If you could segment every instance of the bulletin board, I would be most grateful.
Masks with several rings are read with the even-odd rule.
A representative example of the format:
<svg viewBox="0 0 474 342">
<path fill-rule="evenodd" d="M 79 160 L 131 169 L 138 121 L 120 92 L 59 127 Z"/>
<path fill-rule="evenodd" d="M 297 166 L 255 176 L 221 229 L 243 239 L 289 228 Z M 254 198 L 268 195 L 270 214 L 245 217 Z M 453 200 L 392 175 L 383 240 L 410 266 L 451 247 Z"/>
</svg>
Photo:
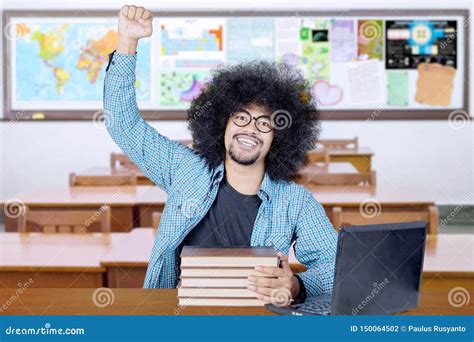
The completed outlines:
<svg viewBox="0 0 474 342">
<path fill-rule="evenodd" d="M 428 11 L 424 10 L 356 10 L 343 12 L 206 12 L 187 13 L 177 12 L 155 13 L 153 37 L 140 40 L 138 47 L 135 89 L 140 110 L 147 119 L 185 119 L 187 109 L 209 78 L 211 70 L 221 65 L 256 60 L 267 60 L 290 64 L 299 69 L 309 81 L 315 103 L 323 119 L 365 120 L 394 119 L 445 119 L 454 111 L 468 111 L 469 12 L 465 10 Z M 4 99 L 7 120 L 68 120 L 89 119 L 101 114 L 104 76 L 109 53 L 115 49 L 118 41 L 116 12 L 97 11 L 84 13 L 71 11 L 47 11 L 31 14 L 25 11 L 6 11 L 3 18 L 6 33 L 3 37 L 4 65 Z"/>
</svg>

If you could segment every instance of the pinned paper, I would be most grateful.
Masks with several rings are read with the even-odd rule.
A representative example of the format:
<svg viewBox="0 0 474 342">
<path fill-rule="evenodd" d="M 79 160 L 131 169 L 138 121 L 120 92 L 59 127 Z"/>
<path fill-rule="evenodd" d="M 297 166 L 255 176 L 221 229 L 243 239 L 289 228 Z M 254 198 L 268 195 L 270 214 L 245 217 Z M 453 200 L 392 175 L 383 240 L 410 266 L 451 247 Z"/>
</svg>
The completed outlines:
<svg viewBox="0 0 474 342">
<path fill-rule="evenodd" d="M 376 59 L 383 60 L 383 50 L 384 46 L 383 33 L 383 20 L 358 20 L 358 56 L 366 56 L 370 59 Z"/>
<path fill-rule="evenodd" d="M 418 77 L 416 85 L 417 86 L 415 100 L 417 103 L 437 106 L 448 106 L 451 104 L 453 89 L 453 83 L 456 71 L 456 69 L 450 66 L 445 66 L 435 63 L 420 63 L 417 68 L 418 72 Z"/>
<path fill-rule="evenodd" d="M 387 104 L 393 106 L 408 106 L 409 102 L 408 81 L 409 80 L 407 71 L 397 71 L 388 70 L 387 73 Z"/>
<path fill-rule="evenodd" d="M 352 60 L 356 55 L 356 43 L 354 39 L 354 20 L 350 19 L 349 20 L 343 19 L 335 19 L 331 21 L 330 42 L 331 46 L 330 47 L 331 60 L 334 62 L 347 62 Z"/>
<path fill-rule="evenodd" d="M 316 81 L 312 87 L 312 93 L 318 104 L 323 106 L 326 105 L 335 105 L 341 102 L 343 96 L 343 92 L 342 88 L 336 85 L 332 85 L 327 82 L 323 80 L 318 80 L 320 81 Z"/>
<path fill-rule="evenodd" d="M 348 81 L 351 102 L 355 104 L 360 104 L 382 102 L 383 98 L 382 87 L 383 87 L 381 75 L 380 62 L 373 58 L 372 60 L 347 63 Z"/>
</svg>

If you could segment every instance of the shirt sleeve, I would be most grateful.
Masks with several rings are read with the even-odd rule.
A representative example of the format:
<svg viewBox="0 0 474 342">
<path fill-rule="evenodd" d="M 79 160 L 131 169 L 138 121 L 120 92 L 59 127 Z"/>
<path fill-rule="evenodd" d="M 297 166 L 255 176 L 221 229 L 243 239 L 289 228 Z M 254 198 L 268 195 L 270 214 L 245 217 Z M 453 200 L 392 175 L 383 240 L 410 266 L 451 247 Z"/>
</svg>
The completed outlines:
<svg viewBox="0 0 474 342">
<path fill-rule="evenodd" d="M 304 264 L 307 268 L 306 272 L 298 273 L 299 278 L 303 281 L 307 298 L 332 292 L 334 275 L 335 259 L 337 247 L 337 234 L 327 216 L 322 205 L 313 198 L 312 194 L 308 192 L 305 204 L 298 218 L 296 230 L 295 255 L 298 261 Z"/>
<path fill-rule="evenodd" d="M 104 91 L 103 100 L 105 125 L 111 137 L 122 150 L 140 169 L 144 174 L 163 190 L 167 191 L 171 184 L 176 171 L 182 160 L 193 153 L 191 149 L 160 134 L 143 119 L 139 111 L 136 99 L 135 86 L 135 74 L 137 54 L 122 54 L 115 51 L 110 54 L 104 82 Z"/>
</svg>

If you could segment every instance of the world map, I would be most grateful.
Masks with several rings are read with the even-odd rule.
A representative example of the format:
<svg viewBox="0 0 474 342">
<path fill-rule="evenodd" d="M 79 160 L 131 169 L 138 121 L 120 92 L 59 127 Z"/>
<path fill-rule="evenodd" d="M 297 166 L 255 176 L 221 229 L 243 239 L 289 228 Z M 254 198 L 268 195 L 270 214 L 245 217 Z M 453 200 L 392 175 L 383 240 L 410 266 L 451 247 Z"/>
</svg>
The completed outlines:
<svg viewBox="0 0 474 342">
<path fill-rule="evenodd" d="M 16 78 L 15 101 L 101 101 L 103 94 L 103 81 L 108 61 L 108 54 L 116 48 L 118 41 L 118 33 L 115 25 L 99 23 L 45 23 L 26 22 L 16 24 L 16 37 L 14 44 L 16 67 L 14 74 Z M 135 84 L 138 101 L 149 101 L 151 96 L 150 91 L 150 43 L 144 39 L 140 44 L 137 56 L 137 76 Z"/>
</svg>

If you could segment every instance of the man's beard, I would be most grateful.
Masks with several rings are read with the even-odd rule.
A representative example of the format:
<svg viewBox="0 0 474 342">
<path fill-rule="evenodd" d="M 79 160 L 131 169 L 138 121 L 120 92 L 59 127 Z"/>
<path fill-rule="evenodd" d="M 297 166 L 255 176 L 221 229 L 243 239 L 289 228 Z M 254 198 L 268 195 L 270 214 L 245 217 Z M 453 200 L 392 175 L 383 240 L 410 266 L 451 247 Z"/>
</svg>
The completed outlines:
<svg viewBox="0 0 474 342">
<path fill-rule="evenodd" d="M 247 156 L 242 156 L 243 153 L 240 154 L 235 152 L 236 147 L 235 147 L 233 143 L 232 143 L 229 149 L 229 154 L 232 160 L 233 160 L 239 164 L 244 165 L 251 165 L 255 163 L 260 156 L 260 151 L 256 152 L 258 153 L 251 154 Z"/>
</svg>

